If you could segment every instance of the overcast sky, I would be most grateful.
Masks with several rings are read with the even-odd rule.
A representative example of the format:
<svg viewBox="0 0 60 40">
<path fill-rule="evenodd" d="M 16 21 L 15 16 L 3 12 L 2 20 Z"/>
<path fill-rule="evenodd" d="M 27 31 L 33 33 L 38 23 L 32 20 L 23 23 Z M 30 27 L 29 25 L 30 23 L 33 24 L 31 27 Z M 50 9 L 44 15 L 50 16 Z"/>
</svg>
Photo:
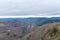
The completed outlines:
<svg viewBox="0 0 60 40">
<path fill-rule="evenodd" d="M 25 16 L 29 15 L 36 16 L 49 16 L 50 15 L 51 16 L 56 15 L 60 15 L 60 0 L 0 0 L 0 16 Z"/>
</svg>

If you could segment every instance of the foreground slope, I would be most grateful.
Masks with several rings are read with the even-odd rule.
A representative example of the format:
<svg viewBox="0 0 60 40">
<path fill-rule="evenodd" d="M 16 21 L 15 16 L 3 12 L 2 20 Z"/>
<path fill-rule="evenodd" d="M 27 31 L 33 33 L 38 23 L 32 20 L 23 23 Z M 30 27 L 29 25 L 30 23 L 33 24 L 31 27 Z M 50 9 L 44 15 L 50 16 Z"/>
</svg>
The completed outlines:
<svg viewBox="0 0 60 40">
<path fill-rule="evenodd" d="M 52 38 L 54 38 L 55 39 L 55 36 L 57 36 L 58 38 L 60 38 L 60 32 L 57 32 L 57 34 L 51 38 L 49 39 L 47 39 L 50 34 L 48 33 L 49 35 L 46 34 L 50 28 L 57 27 L 60 28 L 60 22 L 54 22 L 54 23 L 45 24 L 45 25 L 43 25 L 43 26 L 39 27 L 35 31 L 33 31 L 31 33 L 23 37 L 23 39 L 22 40 L 53 40 Z M 46 35 L 48 36 L 46 37 Z M 44 38 L 42 39 L 42 38 Z M 59 30 L 60 31 L 60 30 Z M 58 35 L 59 35 L 59 36 Z M 46 38 L 45 37 L 46 37 Z M 57 39 L 57 38 L 56 39 Z"/>
<path fill-rule="evenodd" d="M 26 34 L 24 37 L 20 37 L 17 35 L 10 32 L 10 30 L 7 31 L 1 34 L 0 35 L 0 40 L 59 40 L 60 36 L 60 22 L 53 22 L 55 23 L 51 23 L 45 24 L 41 26 L 36 28 L 36 30 L 34 30 L 30 33 Z M 48 30 L 54 27 L 56 27 L 56 29 L 59 28 L 55 35 L 50 37 L 50 34 L 51 32 Z M 52 34 L 52 35 L 53 35 L 54 34 Z"/>
</svg>

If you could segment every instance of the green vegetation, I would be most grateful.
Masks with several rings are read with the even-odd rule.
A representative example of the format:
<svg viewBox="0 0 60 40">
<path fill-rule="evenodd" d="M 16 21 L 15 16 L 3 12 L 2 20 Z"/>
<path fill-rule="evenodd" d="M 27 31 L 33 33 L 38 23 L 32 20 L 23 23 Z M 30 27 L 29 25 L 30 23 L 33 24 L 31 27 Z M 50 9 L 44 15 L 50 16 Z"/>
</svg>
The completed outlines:
<svg viewBox="0 0 60 40">
<path fill-rule="evenodd" d="M 0 22 L 0 27 L 4 27 L 5 25 L 6 24 L 1 24 Z"/>
<path fill-rule="evenodd" d="M 56 35 L 56 34 L 58 31 L 58 27 L 54 27 L 50 29 L 49 28 L 49 32 L 48 30 L 50 37 L 51 37 L 55 35 Z"/>
<path fill-rule="evenodd" d="M 46 34 L 40 39 L 42 40 L 60 40 L 60 31 L 59 27 L 54 27 L 50 28 Z"/>
</svg>

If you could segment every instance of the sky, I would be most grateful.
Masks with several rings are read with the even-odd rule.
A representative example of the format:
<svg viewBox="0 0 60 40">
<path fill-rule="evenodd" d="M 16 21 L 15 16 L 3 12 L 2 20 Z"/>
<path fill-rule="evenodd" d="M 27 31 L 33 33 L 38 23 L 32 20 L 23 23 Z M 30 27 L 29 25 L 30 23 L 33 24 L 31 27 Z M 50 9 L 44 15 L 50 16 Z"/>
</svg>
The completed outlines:
<svg viewBox="0 0 60 40">
<path fill-rule="evenodd" d="M 0 0 L 0 16 L 55 16 L 60 15 L 60 0 Z"/>
</svg>

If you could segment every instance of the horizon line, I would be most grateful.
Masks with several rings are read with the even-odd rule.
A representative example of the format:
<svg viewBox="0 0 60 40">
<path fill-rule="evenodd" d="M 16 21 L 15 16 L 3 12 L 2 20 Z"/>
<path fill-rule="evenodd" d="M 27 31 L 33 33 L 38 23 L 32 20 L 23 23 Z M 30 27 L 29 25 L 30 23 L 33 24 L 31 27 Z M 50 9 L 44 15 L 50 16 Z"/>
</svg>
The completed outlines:
<svg viewBox="0 0 60 40">
<path fill-rule="evenodd" d="M 52 16 L 0 16 L 0 18 L 25 18 L 36 17 L 44 17 L 48 18 L 55 17 L 60 17 L 60 15 L 56 15 Z"/>
</svg>

